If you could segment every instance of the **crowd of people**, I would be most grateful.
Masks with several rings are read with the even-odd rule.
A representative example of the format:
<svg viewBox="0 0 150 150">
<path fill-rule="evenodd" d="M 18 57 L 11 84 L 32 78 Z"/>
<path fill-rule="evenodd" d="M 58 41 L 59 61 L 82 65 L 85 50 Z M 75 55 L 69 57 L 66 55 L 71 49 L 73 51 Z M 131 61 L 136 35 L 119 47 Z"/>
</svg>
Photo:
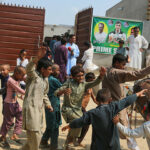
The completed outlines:
<svg viewBox="0 0 150 150">
<path fill-rule="evenodd" d="M 131 130 L 123 126 L 129 127 L 128 116 L 125 108 L 134 103 L 138 97 L 144 97 L 149 90 L 145 89 L 130 96 L 125 97 L 122 85 L 123 83 L 140 79 L 150 74 L 150 65 L 146 68 L 136 71 L 129 71 L 125 70 L 126 63 L 128 63 L 133 58 L 127 55 L 125 51 L 130 49 L 123 48 L 124 41 L 119 40 L 119 47 L 116 55 L 113 56 L 112 65 L 108 68 L 102 67 L 100 68 L 93 63 L 93 49 L 90 43 L 86 41 L 84 44 L 86 48 L 82 61 L 77 60 L 80 54 L 80 50 L 76 44 L 76 39 L 75 35 L 70 35 L 69 40 L 65 38 L 55 37 L 51 40 L 50 45 L 44 43 L 38 50 L 37 56 L 31 57 L 29 62 L 27 56 L 27 51 L 23 49 L 20 51 L 19 58 L 17 58 L 17 63 L 12 76 L 9 75 L 10 69 L 10 65 L 6 64 L 2 64 L 0 67 L 1 72 L 0 76 L 1 82 L 1 88 L 0 92 L 2 95 L 2 107 L 3 121 L 0 132 L 0 147 L 5 148 L 10 148 L 10 145 L 7 140 L 7 134 L 10 128 L 14 127 L 13 135 L 9 138 L 17 143 L 22 144 L 22 141 L 19 139 L 22 129 L 26 130 L 27 138 L 26 144 L 22 146 L 22 150 L 38 150 L 40 146 L 44 147 L 48 147 L 52 150 L 60 150 L 58 141 L 59 135 L 59 128 L 62 123 L 61 117 L 62 115 L 67 125 L 61 129 L 64 131 L 69 129 L 64 146 L 64 150 L 69 150 L 69 145 L 80 146 L 84 147 L 82 142 L 88 130 L 90 123 L 93 129 L 91 146 L 91 150 L 120 150 L 119 134 L 117 128 L 118 126 L 120 133 L 120 137 L 126 138 L 129 149 L 134 150 L 140 150 L 134 138 L 136 137 L 126 133 Z M 97 107 L 89 111 L 85 111 L 91 97 Z M 43 119 L 43 107 L 45 110 L 46 128 L 43 134 L 41 130 Z M 102 89 L 98 90 L 96 97 L 91 89 L 98 84 L 102 83 Z M 18 102 L 18 98 L 23 99 L 23 106 L 21 107 Z M 62 108 L 60 105 L 60 96 L 63 96 L 63 103 Z M 99 75 L 97 76 L 92 72 L 99 69 Z M 51 142 L 49 146 L 49 138 Z"/>
</svg>

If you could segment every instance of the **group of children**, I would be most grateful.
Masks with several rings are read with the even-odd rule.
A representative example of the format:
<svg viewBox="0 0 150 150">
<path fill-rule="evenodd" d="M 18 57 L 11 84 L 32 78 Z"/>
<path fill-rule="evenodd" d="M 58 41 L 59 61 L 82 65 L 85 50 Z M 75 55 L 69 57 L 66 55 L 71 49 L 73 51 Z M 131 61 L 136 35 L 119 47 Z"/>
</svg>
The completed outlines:
<svg viewBox="0 0 150 150">
<path fill-rule="evenodd" d="M 138 97 L 143 97 L 147 90 L 141 91 L 120 101 L 116 101 L 112 102 L 112 94 L 108 88 L 104 88 L 98 91 L 96 99 L 91 88 L 97 85 L 106 78 L 106 68 L 101 67 L 99 76 L 95 79 L 95 75 L 91 73 L 84 74 L 84 70 L 81 66 L 77 65 L 71 68 L 71 77 L 62 85 L 58 79 L 60 72 L 59 66 L 56 64 L 52 64 L 49 60 L 45 58 L 45 49 L 40 49 L 36 57 L 32 57 L 30 62 L 27 64 L 26 69 L 20 65 L 15 68 L 12 76 L 9 76 L 10 66 L 8 65 L 1 65 L 1 73 L 0 77 L 2 82 L 2 88 L 5 88 L 3 95 L 3 121 L 1 129 L 0 146 L 5 147 L 11 147 L 5 138 L 8 132 L 13 123 L 15 117 L 15 122 L 14 131 L 11 140 L 21 144 L 18 136 L 21 132 L 23 127 L 26 131 L 27 137 L 27 141 L 22 150 L 38 150 L 40 145 L 43 146 L 48 146 L 48 140 L 51 139 L 50 149 L 55 150 L 59 149 L 58 145 L 59 127 L 61 124 L 61 112 L 64 119 L 68 125 L 61 130 L 70 129 L 68 133 L 64 147 L 65 150 L 69 150 L 69 144 L 73 143 L 74 146 L 82 146 L 81 143 L 87 131 L 90 124 L 92 124 L 93 129 L 92 138 L 91 150 L 120 150 L 120 146 L 118 132 L 117 128 L 112 120 L 120 111 L 135 102 Z M 86 112 L 87 105 L 91 97 L 98 106 L 94 109 Z M 42 121 L 43 107 L 45 106 L 46 125 L 46 129 L 43 135 L 41 131 L 43 119 Z M 17 100 L 18 93 L 25 95 L 23 101 L 23 112 Z M 60 109 L 60 95 L 64 95 L 62 108 Z M 21 88 L 19 82 L 25 80 L 25 89 Z M 26 80 L 25 75 L 27 75 Z"/>
</svg>

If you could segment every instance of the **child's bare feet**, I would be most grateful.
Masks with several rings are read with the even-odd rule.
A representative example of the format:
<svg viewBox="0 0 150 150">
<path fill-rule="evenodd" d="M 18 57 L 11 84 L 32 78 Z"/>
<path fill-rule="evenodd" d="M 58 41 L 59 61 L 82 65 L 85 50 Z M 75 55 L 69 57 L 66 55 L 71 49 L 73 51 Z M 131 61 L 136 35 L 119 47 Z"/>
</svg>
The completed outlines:
<svg viewBox="0 0 150 150">
<path fill-rule="evenodd" d="M 23 144 L 19 138 L 16 134 L 14 134 L 11 136 L 11 140 L 15 141 L 17 143 L 22 145 Z"/>
</svg>

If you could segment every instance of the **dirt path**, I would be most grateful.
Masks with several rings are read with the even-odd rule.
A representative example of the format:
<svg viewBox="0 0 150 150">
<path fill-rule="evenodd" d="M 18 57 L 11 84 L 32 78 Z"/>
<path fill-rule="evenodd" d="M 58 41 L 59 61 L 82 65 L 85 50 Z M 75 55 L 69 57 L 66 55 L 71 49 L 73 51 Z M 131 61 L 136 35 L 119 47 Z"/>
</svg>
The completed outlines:
<svg viewBox="0 0 150 150">
<path fill-rule="evenodd" d="M 83 142 L 85 145 L 86 143 L 86 150 L 89 150 L 90 148 L 91 139 L 92 131 L 91 126 Z M 67 132 L 61 132 L 61 129 L 63 125 L 64 127 L 65 123 L 63 119 L 63 123 L 61 127 L 60 128 L 59 144 L 61 146 L 63 146 L 64 143 L 66 138 Z M 140 138 L 136 140 L 138 141 L 137 142 L 140 148 L 140 150 L 148 150 L 148 147 L 145 139 L 141 138 Z M 10 130 L 9 133 L 8 140 L 11 146 L 11 150 L 17 150 L 21 149 L 21 146 L 15 143 L 9 139 L 10 135 L 12 134 L 12 130 Z M 122 150 L 128 150 L 126 142 L 126 140 L 121 140 L 121 146 Z M 24 130 L 20 137 L 24 144 L 26 140 L 26 135 Z M 91 100 L 90 103 L 88 105 L 88 110 L 94 108 L 96 106 Z M 143 120 L 139 114 L 138 116 L 138 125 L 140 125 L 143 121 Z M 0 114 L 0 125 L 2 124 L 2 120 L 3 118 L 1 112 Z M 0 113 L 2 109 L 2 103 L 1 102 L 0 105 Z M 45 122 L 44 120 L 43 127 L 43 132 L 45 128 Z M 20 105 L 22 105 L 22 103 L 23 102 L 19 101 Z M 40 149 L 43 150 L 49 150 L 47 149 Z M 2 148 L 0 148 L 0 150 L 2 150 Z"/>
</svg>

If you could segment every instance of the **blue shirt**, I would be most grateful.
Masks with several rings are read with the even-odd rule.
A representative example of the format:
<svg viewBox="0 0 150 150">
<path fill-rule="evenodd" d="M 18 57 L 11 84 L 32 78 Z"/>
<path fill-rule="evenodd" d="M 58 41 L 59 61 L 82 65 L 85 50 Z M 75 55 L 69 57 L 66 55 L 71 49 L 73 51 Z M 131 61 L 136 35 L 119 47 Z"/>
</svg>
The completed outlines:
<svg viewBox="0 0 150 150">
<path fill-rule="evenodd" d="M 121 49 L 120 46 L 117 50 L 116 54 L 123 54 L 121 55 L 126 56 L 126 48 L 122 47 Z"/>
<path fill-rule="evenodd" d="M 71 48 L 73 51 L 74 55 L 72 56 L 70 51 L 68 49 L 68 56 L 67 69 L 67 75 L 70 75 L 71 74 L 70 71 L 72 67 L 76 65 L 77 57 L 79 57 L 80 52 L 78 46 L 74 43 L 73 42 L 71 46 L 71 43 L 67 43 L 66 45 L 67 49 L 68 47 L 72 47 Z"/>
</svg>

